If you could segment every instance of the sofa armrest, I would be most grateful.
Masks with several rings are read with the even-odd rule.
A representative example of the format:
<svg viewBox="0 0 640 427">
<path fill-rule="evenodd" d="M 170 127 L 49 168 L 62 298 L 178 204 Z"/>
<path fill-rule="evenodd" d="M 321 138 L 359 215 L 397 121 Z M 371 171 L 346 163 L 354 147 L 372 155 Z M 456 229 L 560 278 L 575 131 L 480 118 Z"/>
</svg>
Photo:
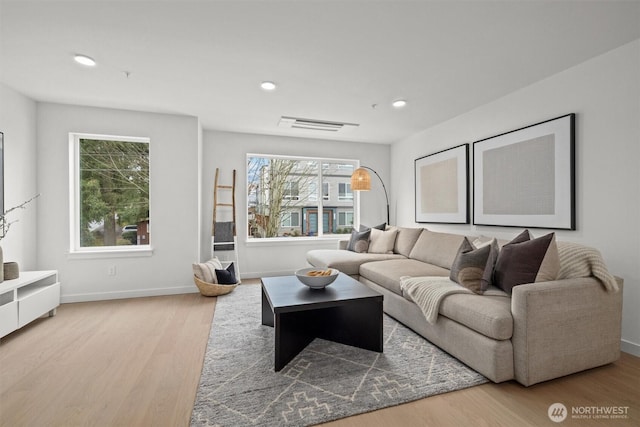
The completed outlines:
<svg viewBox="0 0 640 427">
<path fill-rule="evenodd" d="M 342 250 L 346 250 L 349 242 L 348 240 L 339 240 L 338 243 L 338 249 Z"/>
<path fill-rule="evenodd" d="M 613 362 L 619 358 L 621 335 L 622 297 L 622 279 L 616 278 L 620 288 L 620 292 L 607 292 L 599 281 L 593 277 L 587 277 L 521 285 L 513 288 L 511 307 L 514 323 L 514 330 L 512 340 L 514 356 L 515 379 L 526 386 Z"/>
</svg>

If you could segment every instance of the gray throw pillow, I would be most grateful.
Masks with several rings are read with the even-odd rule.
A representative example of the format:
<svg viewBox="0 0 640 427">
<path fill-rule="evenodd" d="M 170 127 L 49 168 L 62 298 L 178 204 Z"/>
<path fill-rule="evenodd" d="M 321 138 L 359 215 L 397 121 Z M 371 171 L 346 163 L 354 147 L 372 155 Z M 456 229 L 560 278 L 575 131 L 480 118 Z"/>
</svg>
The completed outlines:
<svg viewBox="0 0 640 427">
<path fill-rule="evenodd" d="M 485 269 L 487 265 L 487 261 L 491 252 L 491 245 L 483 246 L 477 250 L 470 241 L 465 237 L 458 251 L 451 268 L 450 275 L 451 280 L 478 294 L 483 294 L 487 289 L 482 280 Z"/>
<path fill-rule="evenodd" d="M 366 229 L 368 230 L 360 232 L 355 230 L 352 231 L 350 240 L 346 250 L 352 251 L 358 253 L 365 253 L 368 251 L 370 234 L 371 234 L 371 229 Z"/>
<path fill-rule="evenodd" d="M 500 248 L 496 239 L 494 237 L 488 246 L 490 249 L 489 256 L 488 256 L 484 271 L 481 281 L 482 282 L 481 287 L 486 290 L 493 284 L 493 274 L 495 266 L 499 253 Z"/>
</svg>

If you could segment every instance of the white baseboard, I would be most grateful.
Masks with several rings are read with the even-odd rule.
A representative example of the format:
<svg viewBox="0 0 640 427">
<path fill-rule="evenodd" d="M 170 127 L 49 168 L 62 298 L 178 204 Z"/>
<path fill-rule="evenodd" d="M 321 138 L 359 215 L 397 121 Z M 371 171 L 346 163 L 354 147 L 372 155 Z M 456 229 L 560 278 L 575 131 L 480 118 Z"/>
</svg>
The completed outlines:
<svg viewBox="0 0 640 427">
<path fill-rule="evenodd" d="M 631 354 L 637 357 L 640 357 L 640 344 L 639 344 L 624 340 L 621 340 L 621 349 L 623 352 Z"/>
<path fill-rule="evenodd" d="M 70 303 L 96 301 L 144 297 L 170 295 L 191 293 L 195 293 L 199 292 L 197 286 L 193 285 L 191 286 L 187 286 L 167 288 L 157 288 L 126 291 L 103 292 L 76 294 L 63 294 L 61 297 L 61 303 Z"/>
</svg>

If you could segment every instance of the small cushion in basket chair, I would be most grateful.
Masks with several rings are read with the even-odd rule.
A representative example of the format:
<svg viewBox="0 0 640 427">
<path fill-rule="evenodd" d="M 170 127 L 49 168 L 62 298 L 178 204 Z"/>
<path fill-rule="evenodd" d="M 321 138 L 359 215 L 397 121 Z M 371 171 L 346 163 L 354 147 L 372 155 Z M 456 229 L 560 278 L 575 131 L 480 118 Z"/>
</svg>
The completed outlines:
<svg viewBox="0 0 640 427">
<path fill-rule="evenodd" d="M 237 284 L 237 279 L 235 275 L 235 269 L 233 261 L 226 269 L 216 269 L 215 272 L 217 279 L 217 284 L 224 284 L 233 285 Z"/>
<path fill-rule="evenodd" d="M 216 274 L 216 270 L 224 268 L 221 263 L 216 256 L 210 260 L 204 263 L 193 263 L 192 266 L 193 272 L 196 277 L 204 282 L 216 284 L 218 281 Z"/>
</svg>

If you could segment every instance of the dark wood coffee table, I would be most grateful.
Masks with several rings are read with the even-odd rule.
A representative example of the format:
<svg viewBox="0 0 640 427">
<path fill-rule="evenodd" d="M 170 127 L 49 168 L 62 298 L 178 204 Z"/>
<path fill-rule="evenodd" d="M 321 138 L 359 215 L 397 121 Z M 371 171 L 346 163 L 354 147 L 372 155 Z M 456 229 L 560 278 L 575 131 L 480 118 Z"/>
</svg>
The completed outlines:
<svg viewBox="0 0 640 427">
<path fill-rule="evenodd" d="M 275 328 L 275 371 L 279 371 L 315 338 L 319 338 L 379 352 L 383 352 L 383 296 L 341 272 L 332 284 L 321 290 L 311 289 L 303 284 L 294 276 L 286 276 L 262 278 L 262 324 Z"/>
</svg>

